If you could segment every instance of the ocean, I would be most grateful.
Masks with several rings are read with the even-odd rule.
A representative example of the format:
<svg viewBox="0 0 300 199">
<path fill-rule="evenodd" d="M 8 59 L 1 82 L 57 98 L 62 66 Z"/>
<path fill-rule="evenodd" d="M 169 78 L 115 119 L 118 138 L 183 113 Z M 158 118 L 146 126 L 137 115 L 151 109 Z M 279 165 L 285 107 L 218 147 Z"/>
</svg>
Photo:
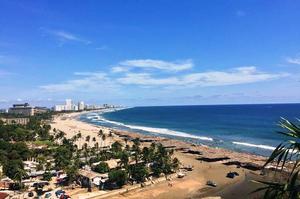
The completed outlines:
<svg viewBox="0 0 300 199">
<path fill-rule="evenodd" d="M 171 138 L 182 140 L 197 144 L 203 144 L 214 147 L 220 147 L 236 151 L 267 156 L 284 138 L 276 132 L 283 130 L 278 125 L 280 118 L 283 117 L 292 121 L 296 121 L 296 118 L 300 118 L 300 104 L 263 104 L 261 105 L 208 105 L 186 106 L 167 106 L 145 107 L 134 107 L 110 112 L 100 113 L 90 113 L 81 115 L 80 120 L 90 123 L 118 129 Z"/>
</svg>

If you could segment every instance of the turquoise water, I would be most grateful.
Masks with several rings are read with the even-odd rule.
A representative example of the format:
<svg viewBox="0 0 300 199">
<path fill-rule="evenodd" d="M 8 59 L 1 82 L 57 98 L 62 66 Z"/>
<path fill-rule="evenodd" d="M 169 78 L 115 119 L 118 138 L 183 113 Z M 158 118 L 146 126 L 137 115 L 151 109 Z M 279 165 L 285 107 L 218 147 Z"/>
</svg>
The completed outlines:
<svg viewBox="0 0 300 199">
<path fill-rule="evenodd" d="M 95 124 L 102 125 L 118 129 L 127 130 L 148 134 L 184 140 L 189 142 L 217 147 L 221 147 L 233 150 L 263 155 L 269 155 L 272 151 L 280 142 L 283 138 L 276 132 L 281 130 L 277 124 L 281 117 L 295 121 L 295 118 L 300 118 L 300 104 L 270 104 L 268 105 L 224 105 L 190 106 L 171 106 L 149 107 L 136 107 L 102 114 L 96 113 L 91 113 L 83 115 L 79 118 L 83 121 Z"/>
</svg>

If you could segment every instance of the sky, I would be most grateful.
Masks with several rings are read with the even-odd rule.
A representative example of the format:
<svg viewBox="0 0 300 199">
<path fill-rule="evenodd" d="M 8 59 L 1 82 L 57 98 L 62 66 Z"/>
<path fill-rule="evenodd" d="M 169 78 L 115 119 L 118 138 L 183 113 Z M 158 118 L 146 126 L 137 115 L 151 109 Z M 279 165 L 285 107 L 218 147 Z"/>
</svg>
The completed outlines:
<svg viewBox="0 0 300 199">
<path fill-rule="evenodd" d="M 130 106 L 155 105 L 233 104 L 264 103 L 300 103 L 300 0 L 274 0 L 270 1 L 252 0 L 191 0 L 187 1 L 165 0 L 110 0 L 92 1 L 68 0 L 34 1 L 0 0 L 0 107 L 5 107 L 18 102 L 29 102 L 33 105 L 51 106 L 70 98 L 76 101 L 82 100 L 88 103 L 106 103 Z"/>
</svg>

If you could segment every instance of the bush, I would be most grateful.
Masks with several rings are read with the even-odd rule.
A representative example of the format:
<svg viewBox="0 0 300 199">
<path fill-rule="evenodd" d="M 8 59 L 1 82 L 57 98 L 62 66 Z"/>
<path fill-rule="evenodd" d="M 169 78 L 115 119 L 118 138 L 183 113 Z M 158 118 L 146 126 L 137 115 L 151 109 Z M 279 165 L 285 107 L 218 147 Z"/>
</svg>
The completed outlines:
<svg viewBox="0 0 300 199">
<path fill-rule="evenodd" d="M 131 170 L 131 174 L 132 178 L 133 178 L 138 182 L 144 182 L 146 177 L 150 174 L 149 173 L 147 169 L 144 165 L 133 165 L 133 167 L 129 170 Z"/>
<path fill-rule="evenodd" d="M 109 182 L 114 182 L 119 186 L 121 187 L 126 184 L 128 177 L 126 171 L 122 170 L 114 170 L 110 172 L 109 173 Z"/>
<path fill-rule="evenodd" d="M 122 144 L 119 142 L 118 141 L 114 142 L 111 146 L 111 150 L 116 153 L 118 153 L 122 151 Z"/>
<path fill-rule="evenodd" d="M 43 175 L 43 180 L 48 181 L 50 181 L 52 177 L 52 174 L 48 171 L 46 171 Z"/>
<path fill-rule="evenodd" d="M 100 173 L 105 173 L 109 172 L 109 167 L 107 163 L 105 162 L 100 162 L 100 164 L 96 165 L 93 169 L 93 171 Z"/>
</svg>

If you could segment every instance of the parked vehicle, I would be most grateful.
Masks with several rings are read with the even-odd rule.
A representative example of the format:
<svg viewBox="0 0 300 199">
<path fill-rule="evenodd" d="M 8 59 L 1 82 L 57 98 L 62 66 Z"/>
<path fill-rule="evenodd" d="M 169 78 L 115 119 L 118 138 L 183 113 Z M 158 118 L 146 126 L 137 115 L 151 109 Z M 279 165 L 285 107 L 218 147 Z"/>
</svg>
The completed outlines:
<svg viewBox="0 0 300 199">
<path fill-rule="evenodd" d="M 185 174 L 180 172 L 180 173 L 177 174 L 178 179 L 179 178 L 183 178 L 185 175 Z"/>
<path fill-rule="evenodd" d="M 239 176 L 240 175 L 236 172 L 231 172 L 227 173 L 226 177 L 228 178 L 232 178 L 232 180 L 235 176 Z"/>
<path fill-rule="evenodd" d="M 65 191 L 61 190 L 57 190 L 55 193 L 56 197 L 60 198 L 61 195 L 65 194 Z"/>
<path fill-rule="evenodd" d="M 33 197 L 34 195 L 34 193 L 33 192 L 29 192 L 28 195 L 28 197 Z"/>
<path fill-rule="evenodd" d="M 51 192 L 46 192 L 44 197 L 47 198 L 51 198 L 52 194 Z"/>
<path fill-rule="evenodd" d="M 217 184 L 214 182 L 210 180 L 209 181 L 208 180 L 206 184 L 209 186 L 216 187 L 217 187 Z"/>
</svg>

